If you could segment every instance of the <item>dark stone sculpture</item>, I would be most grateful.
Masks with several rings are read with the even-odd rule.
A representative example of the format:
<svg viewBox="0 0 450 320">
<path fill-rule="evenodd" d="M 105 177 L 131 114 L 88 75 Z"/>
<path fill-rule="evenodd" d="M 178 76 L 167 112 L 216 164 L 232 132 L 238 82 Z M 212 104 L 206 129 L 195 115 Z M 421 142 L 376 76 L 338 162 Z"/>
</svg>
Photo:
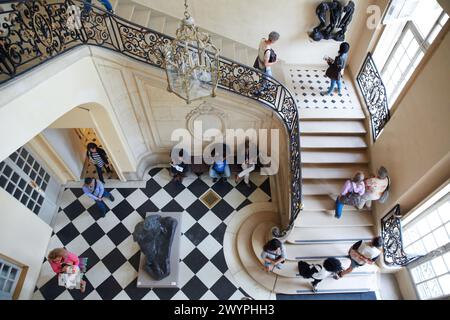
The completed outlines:
<svg viewBox="0 0 450 320">
<path fill-rule="evenodd" d="M 133 233 L 133 240 L 138 242 L 141 250 L 146 257 L 145 270 L 156 280 L 162 280 L 170 274 L 170 254 L 175 231 L 177 227 L 177 221 L 170 217 L 165 217 L 163 218 L 159 215 L 152 215 L 147 217 L 144 221 L 137 224 Z"/>
<path fill-rule="evenodd" d="M 355 5 L 353 1 L 350 1 L 344 8 L 338 0 L 334 0 L 331 2 L 322 2 L 316 9 L 316 13 L 319 19 L 320 23 L 317 27 L 314 28 L 310 35 L 311 38 L 315 41 L 319 41 L 323 39 L 333 39 L 337 41 L 344 41 L 347 28 L 352 19 L 353 14 L 355 9 Z M 328 12 L 330 17 L 330 23 L 326 27 L 326 21 Z M 336 29 L 341 29 L 335 33 L 332 32 Z"/>
</svg>

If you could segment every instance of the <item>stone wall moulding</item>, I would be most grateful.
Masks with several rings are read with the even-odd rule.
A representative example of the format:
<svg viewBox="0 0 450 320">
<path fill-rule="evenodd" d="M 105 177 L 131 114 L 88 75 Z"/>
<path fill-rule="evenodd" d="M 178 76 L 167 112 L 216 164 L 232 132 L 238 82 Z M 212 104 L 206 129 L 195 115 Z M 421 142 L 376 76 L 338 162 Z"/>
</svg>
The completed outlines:
<svg viewBox="0 0 450 320">
<path fill-rule="evenodd" d="M 194 128 L 194 123 L 197 121 L 201 121 L 202 125 L 202 135 L 206 130 L 211 129 L 217 129 L 224 134 L 226 129 L 226 122 L 228 117 L 224 111 L 218 109 L 205 101 L 186 115 L 186 126 L 191 134 L 195 139 L 203 140 L 202 136 L 196 136 Z"/>
</svg>

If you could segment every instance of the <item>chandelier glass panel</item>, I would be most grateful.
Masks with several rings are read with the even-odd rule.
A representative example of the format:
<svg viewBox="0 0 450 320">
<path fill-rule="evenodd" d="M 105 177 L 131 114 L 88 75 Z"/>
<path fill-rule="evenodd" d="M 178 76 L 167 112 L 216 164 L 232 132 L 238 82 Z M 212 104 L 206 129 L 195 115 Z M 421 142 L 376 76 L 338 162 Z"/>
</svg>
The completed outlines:
<svg viewBox="0 0 450 320">
<path fill-rule="evenodd" d="M 176 32 L 176 36 L 174 40 L 163 47 L 164 60 L 168 83 L 168 90 L 172 92 L 189 103 L 195 100 L 210 96 L 214 97 L 219 78 L 219 50 L 212 44 L 210 36 L 206 33 L 200 32 L 193 19 L 188 12 L 187 0 L 185 0 L 185 7 L 184 18 Z"/>
</svg>

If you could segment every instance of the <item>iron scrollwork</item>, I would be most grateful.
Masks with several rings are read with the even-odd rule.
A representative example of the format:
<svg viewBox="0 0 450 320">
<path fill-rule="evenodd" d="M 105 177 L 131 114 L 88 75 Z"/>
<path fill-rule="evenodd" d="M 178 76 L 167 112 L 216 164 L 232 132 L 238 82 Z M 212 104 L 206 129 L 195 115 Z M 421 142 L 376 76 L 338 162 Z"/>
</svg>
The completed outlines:
<svg viewBox="0 0 450 320">
<path fill-rule="evenodd" d="M 392 266 L 404 266 L 416 259 L 418 257 L 413 257 L 409 256 L 405 253 L 403 249 L 402 234 L 400 206 L 397 204 L 387 215 L 382 218 L 381 223 L 381 236 L 383 240 L 383 248 L 384 260 L 387 265 Z"/>
<path fill-rule="evenodd" d="M 390 112 L 388 106 L 386 90 L 380 74 L 379 73 L 373 60 L 371 53 L 369 52 L 357 77 L 357 81 L 370 115 L 373 139 L 375 141 L 384 127 L 390 119 Z"/>
<path fill-rule="evenodd" d="M 75 11 L 80 12 L 84 2 L 77 0 L 35 0 L 31 1 L 3 1 L 0 13 L 0 85 L 27 72 L 58 55 L 83 45 L 92 45 L 115 51 L 134 59 L 162 69 L 164 68 L 164 61 L 161 49 L 163 45 L 170 42 L 173 38 L 126 20 L 93 5 L 88 15 L 84 15 L 75 29 L 69 21 Z M 286 234 L 293 226 L 302 206 L 302 189 L 299 118 L 297 106 L 290 91 L 274 78 L 264 75 L 258 70 L 220 56 L 219 66 L 220 72 L 219 87 L 239 95 L 256 100 L 277 114 L 286 126 L 289 137 L 289 164 L 291 168 L 290 185 L 291 192 L 290 201 L 290 223 L 285 229 L 279 230 L 279 234 Z M 265 89 L 260 95 L 255 95 L 263 82 Z"/>
</svg>

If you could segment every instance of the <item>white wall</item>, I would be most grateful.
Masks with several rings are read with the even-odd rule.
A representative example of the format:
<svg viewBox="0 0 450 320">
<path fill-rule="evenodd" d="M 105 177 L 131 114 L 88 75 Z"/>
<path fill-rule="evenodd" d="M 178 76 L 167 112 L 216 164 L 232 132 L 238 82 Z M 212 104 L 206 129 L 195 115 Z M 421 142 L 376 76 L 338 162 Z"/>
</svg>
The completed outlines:
<svg viewBox="0 0 450 320">
<path fill-rule="evenodd" d="M 270 31 L 277 30 L 281 36 L 280 40 L 274 47 L 280 59 L 288 63 L 311 64 L 323 64 L 323 55 L 336 56 L 340 43 L 333 40 L 315 42 L 310 39 L 307 33 L 320 23 L 314 10 L 323 0 L 255 0 L 251 1 L 235 0 L 191 0 L 189 3 L 190 11 L 196 22 L 201 27 L 254 48 L 258 46 L 260 39 L 267 36 Z M 368 6 L 374 0 L 357 0 L 355 13 L 348 29 L 346 41 L 355 46 L 362 40 L 360 34 L 367 29 L 366 24 L 367 15 L 366 11 Z M 135 2 L 173 16 L 182 18 L 184 10 L 183 2 L 178 0 L 132 0 Z M 340 1 L 345 4 L 349 1 Z"/>
<path fill-rule="evenodd" d="M 0 253 L 21 263 L 29 267 L 28 271 L 19 299 L 31 299 L 39 275 L 43 260 L 47 253 L 47 248 L 51 235 L 52 230 L 49 226 L 4 190 L 0 188 L 0 202 L 2 210 L 0 210 Z"/>
<path fill-rule="evenodd" d="M 46 128 L 42 133 L 42 134 L 46 140 L 61 159 L 66 165 L 75 177 L 80 178 L 82 173 L 83 166 L 85 158 L 85 153 L 81 152 L 82 149 L 80 145 L 81 143 L 78 137 L 75 133 L 73 129 L 60 129 Z"/>
</svg>

